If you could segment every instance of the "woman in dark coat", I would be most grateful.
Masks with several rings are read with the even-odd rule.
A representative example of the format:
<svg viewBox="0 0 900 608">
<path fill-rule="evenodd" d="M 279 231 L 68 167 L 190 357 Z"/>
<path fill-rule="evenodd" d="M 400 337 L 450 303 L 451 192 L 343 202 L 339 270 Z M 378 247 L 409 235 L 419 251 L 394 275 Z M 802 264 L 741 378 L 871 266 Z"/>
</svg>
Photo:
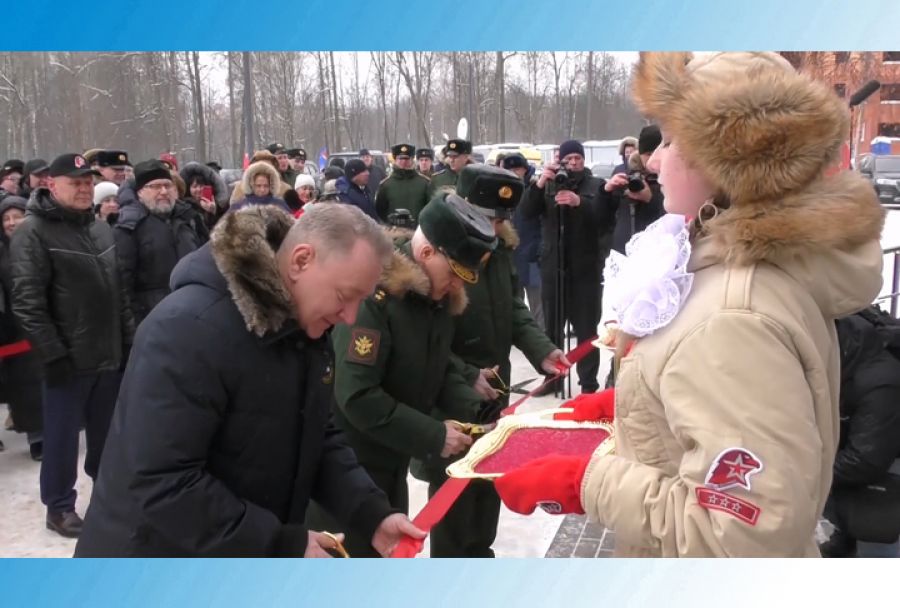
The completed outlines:
<svg viewBox="0 0 900 608">
<path fill-rule="evenodd" d="M 207 230 L 211 230 L 214 225 L 227 209 L 229 204 L 229 194 L 227 186 L 223 178 L 210 167 L 197 162 L 189 162 L 180 170 L 180 175 L 186 186 L 186 196 L 184 200 L 192 205 L 201 213 Z M 204 188 L 212 188 L 212 199 L 204 195 Z"/>
<path fill-rule="evenodd" d="M 0 375 L 5 399 L 9 405 L 14 431 L 27 433 L 31 455 L 34 460 L 40 460 L 42 455 L 42 418 L 41 365 L 28 342 L 24 332 L 12 313 L 11 306 L 12 283 L 10 270 L 9 243 L 10 236 L 24 217 L 27 201 L 22 197 L 8 196 L 0 204 L 0 217 L 3 229 L 0 238 L 0 285 L 2 292 L 0 303 L 0 349 L 2 364 Z"/>
</svg>

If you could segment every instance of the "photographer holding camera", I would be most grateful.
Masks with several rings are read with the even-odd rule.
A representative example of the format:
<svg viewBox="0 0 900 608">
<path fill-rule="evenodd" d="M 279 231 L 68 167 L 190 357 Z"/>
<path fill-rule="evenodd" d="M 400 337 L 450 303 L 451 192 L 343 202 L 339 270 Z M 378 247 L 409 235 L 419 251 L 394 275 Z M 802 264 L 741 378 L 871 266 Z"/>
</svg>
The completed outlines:
<svg viewBox="0 0 900 608">
<path fill-rule="evenodd" d="M 646 164 L 652 154 L 663 140 L 658 126 L 650 125 L 642 128 L 638 141 L 638 151 L 630 157 L 628 164 L 628 173 L 617 173 L 606 181 L 600 193 L 600 205 L 603 224 L 615 223 L 612 246 L 614 250 L 624 254 L 625 246 L 634 234 L 642 231 L 665 213 L 663 206 L 663 197 L 656 176 L 646 168 Z"/>
<path fill-rule="evenodd" d="M 603 181 L 592 176 L 584 164 L 584 149 L 580 141 L 570 140 L 560 144 L 558 160 L 545 166 L 540 176 L 528 189 L 520 206 L 523 219 L 542 218 L 543 235 L 541 253 L 541 267 L 543 303 L 548 336 L 554 344 L 565 345 L 565 323 L 570 321 L 579 343 L 594 337 L 599 319 L 600 236 L 608 230 L 609 224 L 603 223 L 598 200 Z M 576 364 L 582 393 L 594 392 L 598 389 L 597 375 L 599 364 L 599 352 L 595 350 Z"/>
</svg>

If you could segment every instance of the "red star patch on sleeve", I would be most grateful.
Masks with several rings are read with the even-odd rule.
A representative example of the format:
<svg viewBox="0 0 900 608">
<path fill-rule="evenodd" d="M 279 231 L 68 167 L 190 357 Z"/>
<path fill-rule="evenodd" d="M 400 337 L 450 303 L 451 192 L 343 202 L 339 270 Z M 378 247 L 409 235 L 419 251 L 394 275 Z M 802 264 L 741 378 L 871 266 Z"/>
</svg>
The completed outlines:
<svg viewBox="0 0 900 608">
<path fill-rule="evenodd" d="M 366 328 L 352 328 L 351 335 L 346 355 L 347 360 L 352 362 L 369 365 L 374 365 L 377 360 L 378 350 L 380 342 L 380 331 Z"/>
<path fill-rule="evenodd" d="M 710 467 L 705 480 L 706 485 L 721 491 L 734 487 L 741 487 L 749 491 L 751 487 L 750 477 L 763 470 L 763 462 L 747 449 L 733 447 L 722 451 L 716 458 Z"/>
</svg>

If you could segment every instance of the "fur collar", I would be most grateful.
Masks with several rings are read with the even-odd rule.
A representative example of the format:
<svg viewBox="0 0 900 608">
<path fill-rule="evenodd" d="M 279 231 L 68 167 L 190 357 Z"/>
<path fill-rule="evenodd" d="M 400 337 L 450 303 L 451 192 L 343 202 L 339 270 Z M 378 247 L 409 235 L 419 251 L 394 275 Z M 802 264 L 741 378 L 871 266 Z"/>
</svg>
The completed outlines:
<svg viewBox="0 0 900 608">
<path fill-rule="evenodd" d="M 517 248 L 520 243 L 520 239 L 515 229 L 509 220 L 504 220 L 499 229 L 497 234 L 498 238 L 502 240 L 508 249 L 513 250 Z"/>
<path fill-rule="evenodd" d="M 211 249 L 217 267 L 225 278 L 233 300 L 244 320 L 248 330 L 261 337 L 266 334 L 279 331 L 294 315 L 290 294 L 285 287 L 277 267 L 276 254 L 278 248 L 295 221 L 291 216 L 274 206 L 250 206 L 240 210 L 228 213 L 221 218 L 211 234 Z"/>
<path fill-rule="evenodd" d="M 855 172 L 844 171 L 831 177 L 818 180 L 802 191 L 784 196 L 780 200 L 734 206 L 704 224 L 703 231 L 715 238 L 725 260 L 741 264 L 753 263 L 761 260 L 833 249 L 847 251 L 880 238 L 886 213 L 879 203 L 870 183 Z"/>
<path fill-rule="evenodd" d="M 416 262 L 403 251 L 402 247 L 410 241 L 413 233 L 407 229 L 389 228 L 387 232 L 394 242 L 395 248 L 389 265 L 383 271 L 379 284 L 387 293 L 396 298 L 401 299 L 411 292 L 430 300 L 431 283 L 426 274 Z M 449 294 L 449 309 L 452 315 L 456 316 L 462 314 L 468 303 L 466 289 Z"/>
</svg>

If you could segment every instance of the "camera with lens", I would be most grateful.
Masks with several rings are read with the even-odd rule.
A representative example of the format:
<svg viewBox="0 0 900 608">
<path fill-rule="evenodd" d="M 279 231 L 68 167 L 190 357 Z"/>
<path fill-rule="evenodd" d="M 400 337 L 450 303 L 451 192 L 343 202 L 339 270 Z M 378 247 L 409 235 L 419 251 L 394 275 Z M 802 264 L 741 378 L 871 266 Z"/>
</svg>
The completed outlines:
<svg viewBox="0 0 900 608">
<path fill-rule="evenodd" d="M 644 189 L 645 185 L 644 179 L 642 173 L 639 171 L 634 171 L 628 174 L 628 182 L 626 187 L 630 191 L 634 193 L 640 192 Z"/>
<path fill-rule="evenodd" d="M 561 191 L 565 190 L 572 191 L 576 191 L 579 186 L 578 182 L 574 180 L 570 173 L 563 168 L 556 169 L 553 179 L 553 183 L 556 191 Z"/>
<path fill-rule="evenodd" d="M 387 219 L 389 225 L 400 228 L 412 229 L 416 229 L 416 222 L 409 210 L 405 209 L 396 209 L 396 210 L 388 214 Z"/>
</svg>

